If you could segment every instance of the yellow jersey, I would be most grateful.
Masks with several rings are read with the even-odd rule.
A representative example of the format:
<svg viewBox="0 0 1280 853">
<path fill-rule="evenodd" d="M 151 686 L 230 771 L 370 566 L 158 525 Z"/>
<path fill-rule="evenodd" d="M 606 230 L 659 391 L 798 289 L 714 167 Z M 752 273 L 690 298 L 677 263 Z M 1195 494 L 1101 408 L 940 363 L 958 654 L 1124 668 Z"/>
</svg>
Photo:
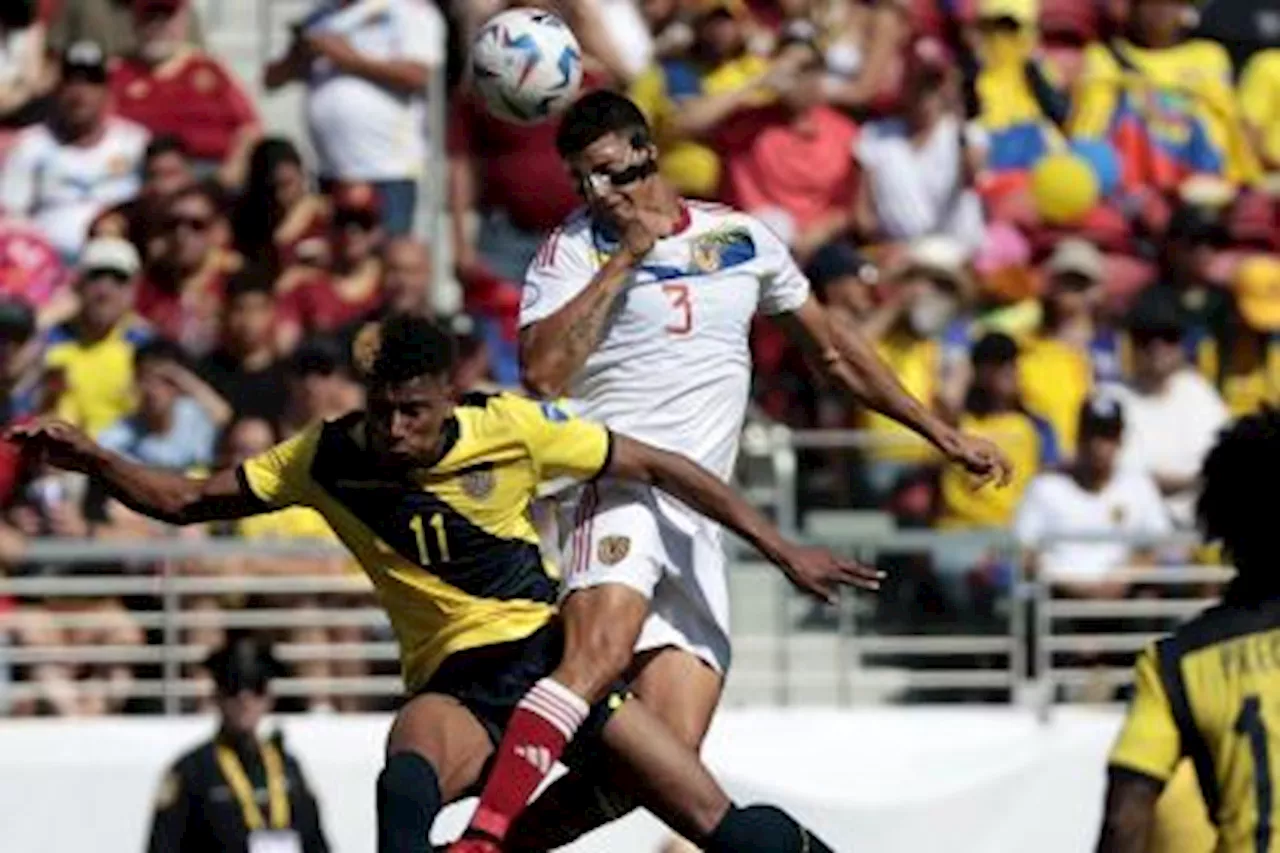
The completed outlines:
<svg viewBox="0 0 1280 853">
<path fill-rule="evenodd" d="M 1242 113 L 1246 119 L 1262 132 L 1262 146 L 1267 156 L 1274 162 L 1280 162 L 1280 49 L 1274 48 L 1255 53 L 1245 67 L 1239 82 L 1239 99 Z"/>
<path fill-rule="evenodd" d="M 972 477 L 960 466 L 950 465 L 943 468 L 940 477 L 940 493 L 942 508 L 938 524 L 945 529 L 996 528 L 1010 525 L 1027 486 L 1040 471 L 1060 461 L 1053 428 L 1043 419 L 1023 412 L 1015 411 L 980 415 L 966 413 L 960 417 L 959 427 L 963 432 L 991 440 L 1005 452 L 1013 467 L 1012 481 L 1005 488 L 996 488 L 989 485 L 974 489 Z"/>
<path fill-rule="evenodd" d="M 132 412 L 135 405 L 134 375 L 133 364 L 135 350 L 153 337 L 151 332 L 137 317 L 127 316 L 99 341 L 86 342 L 80 339 L 73 325 L 69 323 L 52 328 L 46 335 L 42 368 L 47 372 L 61 374 L 62 389 L 55 403 L 56 414 L 95 437 L 104 429 Z"/>
<path fill-rule="evenodd" d="M 447 451 L 433 467 L 416 471 L 379 469 L 368 445 L 364 412 L 355 412 L 337 420 L 315 425 L 243 464 L 240 473 L 251 492 L 273 509 L 299 505 L 317 510 L 370 576 L 399 641 L 404 682 L 411 692 L 420 689 L 448 656 L 459 651 L 523 639 L 551 621 L 559 587 L 546 570 L 530 510 L 541 482 L 588 479 L 598 475 L 608 464 L 611 440 L 606 428 L 570 417 L 553 405 L 507 394 L 488 396 L 470 395 L 446 424 Z"/>
<path fill-rule="evenodd" d="M 938 395 L 942 365 L 942 347 L 936 339 L 918 337 L 904 333 L 892 332 L 874 343 L 875 351 L 887 364 L 907 391 L 931 408 Z M 921 437 L 909 428 L 886 416 L 867 410 L 862 415 L 861 426 L 872 440 L 866 451 L 868 458 L 880 461 L 920 464 L 937 459 L 936 451 Z"/>
<path fill-rule="evenodd" d="M 1278 802 L 1274 783 L 1280 754 L 1280 600 L 1253 607 L 1222 605 L 1210 610 L 1140 654 L 1135 671 L 1135 693 L 1124 725 L 1110 756 L 1110 766 L 1168 784 L 1182 758 L 1191 760 L 1208 813 L 1218 831 L 1220 851 L 1253 851 L 1271 849 L 1275 845 Z"/>
</svg>

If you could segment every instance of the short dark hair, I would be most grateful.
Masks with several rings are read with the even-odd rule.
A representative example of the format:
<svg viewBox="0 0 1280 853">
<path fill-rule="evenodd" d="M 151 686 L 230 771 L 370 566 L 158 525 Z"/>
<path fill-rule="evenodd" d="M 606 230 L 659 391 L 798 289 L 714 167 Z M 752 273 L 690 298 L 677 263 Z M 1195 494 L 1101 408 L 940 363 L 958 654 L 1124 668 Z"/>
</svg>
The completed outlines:
<svg viewBox="0 0 1280 853">
<path fill-rule="evenodd" d="M 430 319 L 412 314 L 393 314 L 379 323 L 377 349 L 368 372 L 368 379 L 374 383 L 387 385 L 408 382 L 422 377 L 441 378 L 451 375 L 457 359 L 457 342 L 451 334 Z"/>
<path fill-rule="evenodd" d="M 1018 345 L 1011 336 L 997 332 L 992 332 L 986 334 L 975 343 L 971 350 L 970 359 L 973 365 L 1005 366 L 1016 362 L 1018 355 Z"/>
<path fill-rule="evenodd" d="M 260 294 L 270 297 L 274 296 L 274 283 L 270 271 L 260 264 L 249 264 L 235 273 L 228 279 L 224 289 L 224 299 L 227 304 L 242 296 L 253 294 Z"/>
<path fill-rule="evenodd" d="M 185 159 L 189 157 L 189 153 L 184 143 L 177 135 L 165 134 L 153 138 L 145 149 L 144 162 L 148 164 L 158 158 L 167 154 L 177 154 Z"/>
<path fill-rule="evenodd" d="M 173 342 L 163 338 L 156 337 L 136 348 L 133 359 L 135 368 L 149 362 L 169 362 L 183 366 L 187 365 L 187 356 L 180 346 Z"/>
<path fill-rule="evenodd" d="M 631 139 L 633 145 L 640 147 L 648 144 L 651 138 L 651 129 L 644 115 L 634 102 L 622 95 L 606 90 L 598 90 L 585 95 L 571 105 L 562 118 L 556 137 L 556 148 L 562 158 L 567 159 L 580 153 L 598 139 L 611 132 Z"/>
<path fill-rule="evenodd" d="M 1201 489 L 1196 508 L 1199 527 L 1207 542 L 1220 542 L 1228 556 L 1234 560 L 1244 582 L 1258 591 L 1260 586 L 1280 594 L 1280 582 L 1274 562 L 1276 549 L 1274 544 L 1275 511 L 1258 485 L 1280 479 L 1280 409 L 1267 407 L 1256 413 L 1242 417 L 1222 432 L 1204 461 L 1201 472 Z"/>
</svg>

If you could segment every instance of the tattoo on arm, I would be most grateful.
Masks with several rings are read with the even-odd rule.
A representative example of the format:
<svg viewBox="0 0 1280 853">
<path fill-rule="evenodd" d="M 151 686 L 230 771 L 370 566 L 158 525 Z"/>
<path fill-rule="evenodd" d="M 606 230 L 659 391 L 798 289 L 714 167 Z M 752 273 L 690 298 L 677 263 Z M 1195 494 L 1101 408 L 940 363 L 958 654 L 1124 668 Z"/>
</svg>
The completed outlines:
<svg viewBox="0 0 1280 853">
<path fill-rule="evenodd" d="M 1109 777 L 1103 822 L 1096 853 L 1146 853 L 1154 819 L 1155 805 L 1164 785 L 1155 778 L 1113 767 L 1109 772 Z"/>
</svg>

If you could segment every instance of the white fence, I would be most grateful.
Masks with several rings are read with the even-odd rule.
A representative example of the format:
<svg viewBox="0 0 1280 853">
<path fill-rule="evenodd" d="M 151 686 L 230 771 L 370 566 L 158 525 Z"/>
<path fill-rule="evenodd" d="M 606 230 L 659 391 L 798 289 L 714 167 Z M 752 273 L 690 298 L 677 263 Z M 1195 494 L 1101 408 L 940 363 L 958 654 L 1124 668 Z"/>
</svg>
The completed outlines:
<svg viewBox="0 0 1280 853">
<path fill-rule="evenodd" d="M 1092 848 L 1100 814 L 1106 752 L 1119 723 L 1117 713 L 1067 709 L 1046 725 L 1024 710 L 996 709 L 726 711 L 720 714 L 705 749 L 706 760 L 737 800 L 778 802 L 814 828 L 836 849 L 869 853 L 914 853 L 944 849 L 950 853 L 1007 853 L 1030 849 L 1043 853 L 1075 853 Z M 82 850 L 143 851 L 155 791 L 166 764 L 211 733 L 212 719 L 172 719 L 85 721 L 72 725 L 38 721 L 0 723 L 0 833 L 6 853 L 69 853 Z M 382 716 L 363 716 L 289 718 L 282 721 L 287 746 L 298 756 L 320 798 L 323 823 L 336 853 L 374 853 L 374 785 L 388 720 Z M 655 853 L 665 833 L 648 815 L 629 818 L 567 849 L 583 853 Z M 438 841 L 460 830 L 466 810 L 455 810 L 438 824 Z"/>
</svg>

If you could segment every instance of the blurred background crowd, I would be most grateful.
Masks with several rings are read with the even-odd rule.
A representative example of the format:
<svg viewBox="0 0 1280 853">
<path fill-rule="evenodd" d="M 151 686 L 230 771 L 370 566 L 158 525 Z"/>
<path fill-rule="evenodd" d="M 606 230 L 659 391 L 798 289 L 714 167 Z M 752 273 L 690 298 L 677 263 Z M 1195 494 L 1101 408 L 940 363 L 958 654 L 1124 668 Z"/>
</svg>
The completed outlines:
<svg viewBox="0 0 1280 853">
<path fill-rule="evenodd" d="M 662 173 L 688 197 L 723 200 L 759 217 L 785 238 L 826 304 L 864 331 L 909 389 L 957 423 L 998 440 L 1018 467 L 1010 489 L 974 491 L 918 440 L 824 388 L 767 323 L 755 330 L 754 418 L 802 430 L 847 430 L 849 439 L 801 454 L 801 510 L 873 509 L 901 527 L 1014 531 L 1024 543 L 1085 531 L 1158 538 L 1191 524 L 1196 471 L 1216 432 L 1229 419 L 1280 399 L 1280 48 L 1280 5 L 1215 0 L 1205 9 L 1185 0 L 563 0 L 547 3 L 572 25 L 586 53 L 586 86 L 626 90 L 654 124 Z M 0 5 L 0 375 L 4 424 L 52 412 L 83 426 L 110 449 L 188 473 L 240 461 L 315 420 L 361 405 L 350 367 L 351 340 L 363 324 L 390 311 L 426 312 L 451 325 L 462 343 L 461 387 L 519 387 L 515 323 L 523 272 L 544 236 L 581 202 L 554 150 L 555 123 L 515 127 L 489 115 L 466 85 L 464 48 L 480 23 L 507 4 L 493 0 L 323 0 L 290 27 L 288 45 L 250 84 L 205 47 L 205 24 L 189 0 L 8 0 Z M 220 529 L 169 530 L 137 517 L 83 480 L 41 471 L 0 445 L 0 560 L 7 575 L 348 573 L 346 560 L 265 559 L 45 566 L 23 556 L 31 538 L 226 537 L 334 541 L 318 515 L 294 509 Z M 130 615 L 146 602 L 0 597 L 0 638 L 12 647 L 128 646 L 157 640 Z M 1017 562 L 977 544 L 911 560 L 909 576 L 928 580 L 899 602 L 898 619 L 981 618 L 990 599 L 1008 588 Z M 41 695 L 7 709 L 14 714 L 93 714 L 150 707 L 76 684 L 140 678 L 137 665 L 2 664 L 0 678 L 42 685 Z M 1052 568 L 1069 595 L 1110 598 L 1151 594 L 1107 579 L 1117 567 L 1214 558 L 1183 549 L 1095 543 L 1039 548 L 1034 563 Z M 419 189 L 433 138 L 447 158 L 448 245 L 429 245 Z M 306 137 L 274 134 L 250 93 L 300 89 Z M 289 642 L 321 644 L 387 639 L 371 628 L 302 628 L 283 632 Z M 375 664 L 340 660 L 299 665 L 305 675 L 376 672 Z M 446 127 L 429 121 L 428 80 L 444 74 Z M 297 702 L 312 709 L 369 707 L 369 702 L 318 692 Z M 223 637 L 214 617 L 184 640 L 211 646 Z M 291 607 L 323 607 L 333 596 L 297 596 Z M 228 601 L 213 595 L 188 604 L 215 613 Z M 89 630 L 57 614 L 96 612 Z"/>
</svg>

